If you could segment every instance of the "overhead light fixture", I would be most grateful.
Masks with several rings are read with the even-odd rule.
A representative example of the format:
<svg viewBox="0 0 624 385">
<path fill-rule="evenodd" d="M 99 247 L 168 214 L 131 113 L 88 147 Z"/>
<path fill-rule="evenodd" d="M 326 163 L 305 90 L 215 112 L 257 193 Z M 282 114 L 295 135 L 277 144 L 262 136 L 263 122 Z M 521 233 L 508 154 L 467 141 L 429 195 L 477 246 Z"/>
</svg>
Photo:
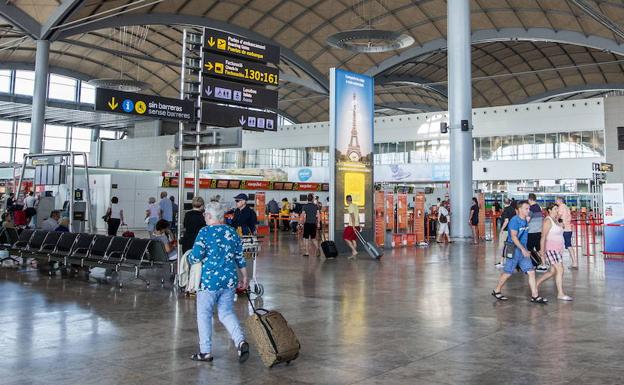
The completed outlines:
<svg viewBox="0 0 624 385">
<path fill-rule="evenodd" d="M 351 30 L 335 33 L 327 38 L 327 44 L 333 47 L 360 53 L 379 53 L 402 49 L 411 46 L 415 41 L 411 36 L 397 32 L 385 30 L 371 29 L 358 29 L 356 30 Z"/>
<path fill-rule="evenodd" d="M 109 78 L 102 78 L 100 79 L 93 79 L 87 82 L 91 85 L 97 88 L 102 88 L 115 90 L 129 92 L 135 92 L 151 88 L 151 87 L 148 83 L 141 81 L 129 79 Z"/>
</svg>

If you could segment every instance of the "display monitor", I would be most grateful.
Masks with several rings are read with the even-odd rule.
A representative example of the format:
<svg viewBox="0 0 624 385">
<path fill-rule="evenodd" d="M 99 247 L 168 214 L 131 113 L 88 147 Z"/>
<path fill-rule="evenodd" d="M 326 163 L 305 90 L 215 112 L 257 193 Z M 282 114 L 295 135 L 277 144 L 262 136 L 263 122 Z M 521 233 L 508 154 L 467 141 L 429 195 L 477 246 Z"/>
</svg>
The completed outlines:
<svg viewBox="0 0 624 385">
<path fill-rule="evenodd" d="M 228 186 L 229 189 L 239 189 L 241 185 L 241 181 L 239 180 L 230 180 Z"/>
<path fill-rule="evenodd" d="M 283 190 L 284 188 L 284 183 L 282 182 L 274 182 L 273 185 L 273 189 L 276 190 Z"/>
<path fill-rule="evenodd" d="M 227 189 L 229 181 L 227 180 L 217 180 L 217 183 L 216 188 L 221 189 Z"/>
<path fill-rule="evenodd" d="M 284 185 L 283 189 L 286 190 L 293 190 L 293 188 L 294 184 L 291 182 L 285 182 Z"/>
</svg>

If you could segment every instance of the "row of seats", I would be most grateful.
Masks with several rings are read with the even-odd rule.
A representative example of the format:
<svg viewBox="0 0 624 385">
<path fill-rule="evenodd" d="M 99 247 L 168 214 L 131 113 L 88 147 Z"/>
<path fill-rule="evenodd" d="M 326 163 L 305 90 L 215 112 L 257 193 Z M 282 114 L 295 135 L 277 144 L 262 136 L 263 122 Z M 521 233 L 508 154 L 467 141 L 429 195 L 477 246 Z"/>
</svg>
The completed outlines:
<svg viewBox="0 0 624 385">
<path fill-rule="evenodd" d="M 25 229 L 18 235 L 14 229 L 5 229 L 1 235 L 0 241 L 10 252 L 23 258 L 31 257 L 43 263 L 54 264 L 58 263 L 59 269 L 67 269 L 73 267 L 79 267 L 87 269 L 94 267 L 102 267 L 115 271 L 133 271 L 135 279 L 142 279 L 148 286 L 150 282 L 139 274 L 142 269 L 161 268 L 169 263 L 164 247 L 162 242 L 148 239 L 132 238 L 81 233 L 67 233 Z M 17 261 L 14 257 L 8 256 L 2 260 L 10 259 Z"/>
</svg>

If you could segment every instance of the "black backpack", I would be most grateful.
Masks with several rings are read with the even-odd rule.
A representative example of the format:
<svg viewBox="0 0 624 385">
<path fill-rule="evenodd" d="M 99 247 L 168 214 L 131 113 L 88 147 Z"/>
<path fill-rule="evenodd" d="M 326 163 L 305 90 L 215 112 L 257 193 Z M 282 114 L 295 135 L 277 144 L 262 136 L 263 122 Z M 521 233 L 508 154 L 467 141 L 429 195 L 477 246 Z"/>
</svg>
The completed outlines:
<svg viewBox="0 0 624 385">
<path fill-rule="evenodd" d="M 446 224 L 447 222 L 447 217 L 445 216 L 446 215 L 440 214 L 439 218 L 439 222 L 443 224 Z"/>
</svg>

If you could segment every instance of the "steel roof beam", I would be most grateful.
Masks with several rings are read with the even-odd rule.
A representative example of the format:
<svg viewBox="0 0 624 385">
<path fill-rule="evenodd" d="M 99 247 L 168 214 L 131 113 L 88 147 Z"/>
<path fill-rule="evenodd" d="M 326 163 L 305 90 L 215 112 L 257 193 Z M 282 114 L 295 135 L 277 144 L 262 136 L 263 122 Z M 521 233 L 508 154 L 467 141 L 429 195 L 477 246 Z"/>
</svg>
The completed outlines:
<svg viewBox="0 0 624 385">
<path fill-rule="evenodd" d="M 40 39 L 49 39 L 54 40 L 54 38 L 57 33 L 56 29 L 84 5 L 85 0 L 63 0 L 61 4 L 56 8 L 52 14 L 42 26 L 41 25 Z"/>
<path fill-rule="evenodd" d="M 432 85 L 426 84 L 432 82 L 429 80 L 418 76 L 402 75 L 384 75 L 382 76 L 378 76 L 375 80 L 375 85 L 385 85 L 389 84 L 396 83 L 410 84 L 415 86 L 438 94 L 446 99 L 448 96 L 448 92 L 447 87 L 440 85 Z"/>
<path fill-rule="evenodd" d="M 280 46 L 282 59 L 294 65 L 308 75 L 325 93 L 329 93 L 329 82 L 326 76 L 319 71 L 312 65 L 298 55 L 292 50 L 253 31 L 221 21 L 199 16 L 162 13 L 151 13 L 149 14 L 128 14 L 118 17 L 95 21 L 60 29 L 57 38 L 62 39 L 75 35 L 86 33 L 101 29 L 135 25 L 187 25 L 212 28 L 240 35 L 267 43 Z"/>
<path fill-rule="evenodd" d="M 93 44 L 82 42 L 77 40 L 69 39 L 63 39 L 58 42 L 79 46 L 81 47 L 108 53 L 114 55 L 124 57 L 131 57 L 137 59 L 161 64 L 174 67 L 178 69 L 182 63 L 160 59 L 153 56 L 142 55 L 129 52 L 125 52 L 116 50 Z"/>
<path fill-rule="evenodd" d="M 596 91 L 609 91 L 624 90 L 624 83 L 610 83 L 605 84 L 591 84 L 561 88 L 553 90 L 537 95 L 532 96 L 516 104 L 538 103 L 553 97 Z"/>
<path fill-rule="evenodd" d="M 41 28 L 41 24 L 21 9 L 13 5 L 11 5 L 9 1 L 0 1 L 0 15 L 9 22 L 23 31 L 33 39 L 39 39 Z"/>
<path fill-rule="evenodd" d="M 384 103 L 375 103 L 375 110 L 388 109 L 400 111 L 404 111 L 407 110 L 412 111 L 416 110 L 424 112 L 435 112 L 446 111 L 442 108 L 425 104 L 408 102 L 388 102 Z"/>
<path fill-rule="evenodd" d="M 476 44 L 500 41 L 535 41 L 552 42 L 582 46 L 605 51 L 624 56 L 624 45 L 612 39 L 591 35 L 586 35 L 582 33 L 574 31 L 562 30 L 557 31 L 546 28 L 531 28 L 527 29 L 517 28 L 504 28 L 499 30 L 491 29 L 474 31 L 472 34 L 472 44 Z M 390 69 L 436 51 L 444 51 L 447 47 L 446 39 L 437 39 L 426 43 L 421 46 L 408 49 L 393 57 L 386 59 L 381 63 L 369 69 L 366 74 L 372 76 L 377 76 Z"/>
<path fill-rule="evenodd" d="M 624 39 L 624 30 L 616 23 L 605 15 L 600 11 L 591 6 L 586 0 L 569 0 L 586 14 L 594 20 L 606 28 L 614 34 L 621 39 Z"/>
</svg>

